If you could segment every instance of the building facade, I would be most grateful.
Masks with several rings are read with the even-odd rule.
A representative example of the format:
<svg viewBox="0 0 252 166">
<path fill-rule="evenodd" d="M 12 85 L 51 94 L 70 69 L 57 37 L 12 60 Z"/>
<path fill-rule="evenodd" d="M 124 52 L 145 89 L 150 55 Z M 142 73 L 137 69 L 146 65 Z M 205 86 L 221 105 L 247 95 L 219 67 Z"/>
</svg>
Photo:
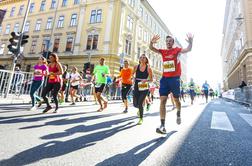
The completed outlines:
<svg viewBox="0 0 252 166">
<path fill-rule="evenodd" d="M 98 64 L 99 58 L 104 57 L 106 61 L 105 63 L 110 66 L 111 75 L 117 75 L 124 59 L 129 60 L 131 66 L 137 64 L 140 54 L 145 53 L 149 58 L 150 64 L 154 70 L 155 75 L 159 78 L 162 70 L 162 60 L 160 55 L 154 53 L 149 50 L 149 44 L 151 39 L 154 34 L 159 34 L 161 39 L 157 46 L 160 48 L 166 48 L 165 41 L 165 36 L 171 33 L 167 27 L 153 9 L 147 0 L 36 0 L 32 0 L 27 20 L 24 26 L 24 32 L 30 36 L 29 42 L 25 45 L 22 56 L 18 57 L 23 70 L 29 71 L 31 66 L 35 64 L 38 58 L 44 52 L 49 50 L 58 54 L 62 64 L 66 64 L 70 67 L 77 66 L 79 70 L 83 69 L 84 63 L 91 62 L 91 64 Z M 12 63 L 12 56 L 8 50 L 7 46 L 9 43 L 10 33 L 13 31 L 20 32 L 27 4 L 27 0 L 4 0 L 0 2 L 0 8 L 7 10 L 4 20 L 0 29 L 0 64 L 10 68 Z M 183 57 L 182 61 L 183 75 L 183 79 L 186 80 L 186 58 Z M 179 41 L 175 43 L 179 46 Z"/>
<path fill-rule="evenodd" d="M 225 17 L 224 19 L 222 49 L 221 51 L 223 70 L 223 78 L 224 90 L 236 88 L 240 85 L 242 81 L 246 81 L 247 85 L 252 85 L 252 17 L 251 13 L 252 9 L 252 4 L 250 0 L 227 0 L 226 2 Z"/>
</svg>

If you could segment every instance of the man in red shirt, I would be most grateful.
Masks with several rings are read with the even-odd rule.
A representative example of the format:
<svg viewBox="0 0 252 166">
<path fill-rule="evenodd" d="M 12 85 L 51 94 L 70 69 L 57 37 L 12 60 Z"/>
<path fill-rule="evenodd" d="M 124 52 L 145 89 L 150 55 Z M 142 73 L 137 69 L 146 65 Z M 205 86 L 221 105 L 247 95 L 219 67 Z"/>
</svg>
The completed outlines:
<svg viewBox="0 0 252 166">
<path fill-rule="evenodd" d="M 188 47 L 186 48 L 173 47 L 174 43 L 174 38 L 170 36 L 166 36 L 166 43 L 167 49 L 158 49 L 154 47 L 154 44 L 161 38 L 157 35 L 155 35 L 151 40 L 149 48 L 156 53 L 158 53 L 162 55 L 163 63 L 163 75 L 160 81 L 160 87 L 159 91 L 160 95 L 160 112 L 161 126 L 155 130 L 158 133 L 165 134 L 166 132 L 165 126 L 166 108 L 166 104 L 169 92 L 173 94 L 175 103 L 177 108 L 177 124 L 181 124 L 180 110 L 181 112 L 181 104 L 179 99 L 180 93 L 180 84 L 181 68 L 178 56 L 181 53 L 186 53 L 192 50 L 193 37 L 191 34 L 187 34 L 187 38 L 186 40 L 188 43 Z"/>
</svg>

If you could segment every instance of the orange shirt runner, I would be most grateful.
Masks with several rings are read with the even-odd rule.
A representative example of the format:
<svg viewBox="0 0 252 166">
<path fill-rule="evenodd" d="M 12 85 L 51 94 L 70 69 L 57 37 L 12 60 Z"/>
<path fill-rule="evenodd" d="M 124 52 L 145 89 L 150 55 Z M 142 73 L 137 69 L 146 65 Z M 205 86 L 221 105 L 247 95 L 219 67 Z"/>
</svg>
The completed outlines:
<svg viewBox="0 0 252 166">
<path fill-rule="evenodd" d="M 130 68 L 123 68 L 121 71 L 119 76 L 122 78 L 122 84 L 127 84 L 132 85 L 132 80 L 131 79 L 133 70 Z"/>
</svg>

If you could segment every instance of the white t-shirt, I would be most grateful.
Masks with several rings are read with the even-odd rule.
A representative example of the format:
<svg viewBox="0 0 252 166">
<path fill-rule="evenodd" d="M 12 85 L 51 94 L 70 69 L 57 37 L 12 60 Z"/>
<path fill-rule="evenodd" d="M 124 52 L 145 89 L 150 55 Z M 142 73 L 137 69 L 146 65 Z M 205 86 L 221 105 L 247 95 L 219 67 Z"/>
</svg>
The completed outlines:
<svg viewBox="0 0 252 166">
<path fill-rule="evenodd" d="M 75 73 L 71 73 L 70 77 L 70 81 L 72 86 L 76 86 L 80 84 L 80 81 L 77 81 L 73 82 L 71 81 L 78 80 L 79 80 L 80 76 L 81 75 L 77 72 Z"/>
</svg>

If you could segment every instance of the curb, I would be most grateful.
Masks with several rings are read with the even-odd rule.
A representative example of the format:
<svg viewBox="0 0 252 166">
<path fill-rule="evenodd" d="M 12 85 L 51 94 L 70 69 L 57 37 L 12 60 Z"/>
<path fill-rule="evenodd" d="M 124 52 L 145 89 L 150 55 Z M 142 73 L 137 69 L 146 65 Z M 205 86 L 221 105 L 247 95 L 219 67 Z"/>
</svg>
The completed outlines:
<svg viewBox="0 0 252 166">
<path fill-rule="evenodd" d="M 252 113 L 252 104 L 250 103 L 245 102 L 232 99 L 228 98 L 222 97 L 224 100 L 231 101 L 235 102 L 241 105 L 243 105 L 247 107 L 249 112 Z"/>
</svg>

